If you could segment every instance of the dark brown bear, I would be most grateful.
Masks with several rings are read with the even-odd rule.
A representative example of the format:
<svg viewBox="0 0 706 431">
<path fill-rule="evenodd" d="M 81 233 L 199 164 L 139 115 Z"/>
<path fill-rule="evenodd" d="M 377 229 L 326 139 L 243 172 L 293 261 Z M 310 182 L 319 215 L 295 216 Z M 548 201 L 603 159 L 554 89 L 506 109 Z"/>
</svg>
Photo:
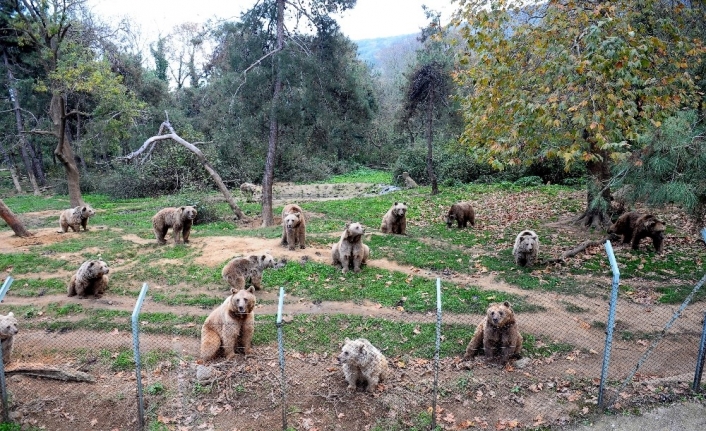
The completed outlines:
<svg viewBox="0 0 706 431">
<path fill-rule="evenodd" d="M 486 315 L 478 325 L 473 337 L 467 347 L 463 360 L 469 360 L 480 353 L 481 347 L 487 361 L 499 360 L 504 365 L 512 358 L 519 358 L 522 347 L 523 338 L 518 329 L 514 313 L 509 302 L 489 304 Z"/>
<path fill-rule="evenodd" d="M 638 250 L 640 241 L 644 238 L 650 237 L 657 253 L 662 253 L 665 227 L 664 223 L 651 214 L 642 215 L 637 212 L 631 212 L 621 215 L 615 223 L 608 229 L 608 233 L 622 235 L 622 242 L 626 244 L 629 242 L 634 250 Z"/>
<path fill-rule="evenodd" d="M 474 210 L 470 202 L 460 202 L 452 205 L 449 210 L 446 217 L 446 223 L 448 228 L 450 228 L 455 220 L 459 228 L 465 228 L 469 222 L 473 226 L 475 226 L 475 215 Z"/>
</svg>

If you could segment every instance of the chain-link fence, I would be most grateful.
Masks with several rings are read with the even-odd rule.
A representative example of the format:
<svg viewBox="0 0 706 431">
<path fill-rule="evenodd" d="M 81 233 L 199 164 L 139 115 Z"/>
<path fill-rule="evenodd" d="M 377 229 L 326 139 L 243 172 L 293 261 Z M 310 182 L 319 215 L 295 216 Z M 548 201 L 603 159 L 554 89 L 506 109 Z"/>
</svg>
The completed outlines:
<svg viewBox="0 0 706 431">
<path fill-rule="evenodd" d="M 483 355 L 469 361 L 462 358 L 478 324 L 485 318 L 481 312 L 442 311 L 440 323 L 433 305 L 427 311 L 409 312 L 403 302 L 393 309 L 366 302 L 346 304 L 303 303 L 295 298 L 283 300 L 279 321 L 273 308 L 256 308 L 252 355 L 239 352 L 233 360 L 218 359 L 204 363 L 200 360 L 201 321 L 187 319 L 166 329 L 153 323 L 161 308 L 149 300 L 137 309 L 152 316 L 149 321 L 136 316 L 138 362 L 135 358 L 130 325 L 92 330 L 72 326 L 70 320 L 41 330 L 20 328 L 6 375 L 9 409 L 4 411 L 12 421 L 52 430 L 84 429 L 139 430 L 142 414 L 149 429 L 187 430 L 276 429 L 397 430 L 442 428 L 546 426 L 565 422 L 597 410 L 602 379 L 606 407 L 673 400 L 690 391 L 700 346 L 705 303 L 685 301 L 681 306 L 645 305 L 630 299 L 628 294 L 615 295 L 615 318 L 610 320 L 610 296 L 532 292 L 512 305 L 523 341 L 521 357 L 504 365 L 485 362 Z M 358 379 L 355 389 L 349 387 L 338 358 L 347 340 L 367 339 L 387 358 L 388 370 L 378 385 L 366 385 L 366 378 Z M 436 299 L 437 288 L 430 280 L 428 291 L 414 293 Z M 486 297 L 471 297 L 468 302 L 495 301 L 494 293 Z M 606 332 L 612 332 L 610 352 L 606 352 Z M 138 385 L 143 395 L 142 412 L 138 400 Z M 10 311 L 3 304 L 1 314 Z"/>
</svg>

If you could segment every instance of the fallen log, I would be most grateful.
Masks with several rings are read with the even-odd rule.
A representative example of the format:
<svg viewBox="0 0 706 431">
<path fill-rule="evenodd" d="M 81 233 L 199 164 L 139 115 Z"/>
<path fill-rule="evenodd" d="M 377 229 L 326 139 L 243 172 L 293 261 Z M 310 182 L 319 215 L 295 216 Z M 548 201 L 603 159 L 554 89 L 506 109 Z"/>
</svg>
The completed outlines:
<svg viewBox="0 0 706 431">
<path fill-rule="evenodd" d="M 91 383 L 95 382 L 94 377 L 87 373 L 69 369 L 62 369 L 41 364 L 17 364 L 15 365 L 11 365 L 5 368 L 5 374 L 8 375 L 20 374 L 35 377 L 45 378 L 70 382 L 87 382 Z"/>
</svg>

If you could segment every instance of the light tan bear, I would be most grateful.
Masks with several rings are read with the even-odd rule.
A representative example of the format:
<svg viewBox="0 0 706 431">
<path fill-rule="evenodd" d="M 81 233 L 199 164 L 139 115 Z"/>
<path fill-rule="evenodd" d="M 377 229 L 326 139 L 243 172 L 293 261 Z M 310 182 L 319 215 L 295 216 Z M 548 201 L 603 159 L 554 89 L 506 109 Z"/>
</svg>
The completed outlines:
<svg viewBox="0 0 706 431">
<path fill-rule="evenodd" d="M 524 230 L 517 235 L 513 248 L 513 256 L 516 264 L 522 266 L 532 266 L 537 261 L 539 250 L 539 240 L 537 234 L 531 230 Z"/>
<path fill-rule="evenodd" d="M 250 288 L 241 290 L 231 289 L 231 295 L 227 297 L 223 303 L 211 312 L 203 324 L 201 334 L 201 347 L 200 351 L 203 361 L 211 361 L 222 353 L 229 360 L 235 357 L 236 348 L 242 348 L 245 354 L 252 354 L 252 339 L 254 331 L 254 309 L 256 301 L 252 285 Z"/>
<path fill-rule="evenodd" d="M 183 243 L 189 243 L 190 230 L 197 215 L 197 210 L 192 206 L 182 206 L 177 208 L 173 207 L 164 208 L 154 215 L 152 219 L 153 229 L 159 244 L 162 245 L 166 244 L 165 237 L 169 228 L 172 228 L 175 244 L 181 243 L 180 235 L 183 239 Z"/>
<path fill-rule="evenodd" d="M 246 200 L 246 202 L 254 202 L 253 198 L 254 194 L 257 190 L 257 186 L 253 184 L 248 182 L 245 182 L 240 185 L 240 190 Z"/>
<path fill-rule="evenodd" d="M 247 280 L 249 280 L 256 290 L 261 290 L 262 275 L 265 268 L 273 268 L 275 264 L 274 259 L 269 253 L 263 253 L 258 255 L 252 255 L 248 257 L 235 258 L 228 262 L 222 270 L 222 277 L 231 287 L 237 291 L 244 289 Z"/>
<path fill-rule="evenodd" d="M 14 336 L 18 333 L 17 320 L 14 316 L 13 312 L 9 312 L 8 315 L 0 315 L 0 341 L 2 345 L 2 358 L 5 365 L 11 362 L 11 356 L 13 351 L 14 341 Z"/>
<path fill-rule="evenodd" d="M 85 232 L 88 230 L 87 225 L 89 217 L 95 215 L 94 209 L 89 206 L 85 205 L 65 210 L 61 213 L 59 221 L 62 232 L 64 233 L 68 232 L 69 227 L 75 232 L 79 232 L 82 226 Z"/>
<path fill-rule="evenodd" d="M 509 302 L 506 301 L 502 303 L 494 303 L 489 306 L 487 310 L 486 317 L 479 323 L 473 336 L 467 347 L 463 360 L 469 360 L 480 353 L 481 346 L 483 348 L 486 360 L 491 361 L 498 359 L 504 365 L 509 361 L 511 357 L 519 357 L 522 346 L 523 338 L 518 329 L 516 322 L 514 313 Z"/>
<path fill-rule="evenodd" d="M 281 244 L 283 246 L 288 246 L 288 250 L 294 250 L 297 244 L 298 244 L 301 249 L 305 249 L 306 226 L 306 222 L 304 214 L 301 208 L 295 204 L 288 204 L 283 208 L 282 215 L 282 220 L 283 230 Z"/>
<path fill-rule="evenodd" d="M 407 173 L 406 171 L 402 173 L 402 175 L 405 185 L 406 188 L 417 188 L 418 184 L 410 177 L 408 171 Z"/>
<path fill-rule="evenodd" d="M 359 381 L 363 385 L 367 385 L 367 390 L 373 393 L 379 382 L 387 378 L 389 371 L 388 366 L 388 362 L 384 355 L 366 339 L 362 338 L 351 340 L 345 337 L 345 343 L 338 357 L 338 361 L 342 364 L 342 368 L 349 390 L 355 390 Z"/>
<path fill-rule="evenodd" d="M 389 209 L 383 217 L 380 230 L 384 233 L 388 233 L 406 235 L 406 224 L 407 226 L 406 218 L 407 206 L 405 201 L 401 203 L 395 202 L 393 206 Z"/>
<path fill-rule="evenodd" d="M 361 265 L 365 263 L 369 257 L 370 253 L 369 247 L 362 242 L 365 229 L 361 223 L 347 223 L 345 228 L 338 243 L 332 245 L 332 265 L 342 268 L 342 272 L 346 273 L 351 267 L 355 273 L 359 273 Z"/>
<path fill-rule="evenodd" d="M 104 294 L 107 289 L 109 268 L 105 261 L 99 260 L 90 260 L 83 263 L 71 278 L 67 289 L 69 297 L 77 295 L 80 298 L 84 298 L 92 293 L 95 298 L 99 298 Z"/>
<path fill-rule="evenodd" d="M 642 215 L 637 212 L 629 212 L 620 216 L 614 224 L 608 229 L 608 233 L 619 235 L 623 236 L 622 243 L 631 243 L 631 248 L 638 251 L 640 241 L 644 238 L 648 237 L 652 239 L 653 244 L 657 253 L 662 253 L 663 249 L 664 232 L 666 228 L 664 223 L 651 214 Z"/>
<path fill-rule="evenodd" d="M 475 224 L 475 213 L 472 204 L 469 202 L 460 202 L 452 205 L 447 213 L 446 220 L 447 227 L 450 228 L 455 220 L 458 228 L 465 228 L 469 222 L 473 227 Z"/>
</svg>

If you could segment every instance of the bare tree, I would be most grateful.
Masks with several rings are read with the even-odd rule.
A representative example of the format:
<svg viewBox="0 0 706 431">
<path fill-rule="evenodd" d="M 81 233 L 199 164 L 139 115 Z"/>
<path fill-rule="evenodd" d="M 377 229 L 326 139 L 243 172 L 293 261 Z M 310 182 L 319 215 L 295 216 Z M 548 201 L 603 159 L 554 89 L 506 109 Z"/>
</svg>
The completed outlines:
<svg viewBox="0 0 706 431">
<path fill-rule="evenodd" d="M 9 209 L 4 202 L 0 198 L 0 217 L 7 223 L 17 236 L 22 237 L 29 237 L 33 235 L 33 234 L 26 230 L 22 222 L 18 220 L 14 213 Z"/>
</svg>

